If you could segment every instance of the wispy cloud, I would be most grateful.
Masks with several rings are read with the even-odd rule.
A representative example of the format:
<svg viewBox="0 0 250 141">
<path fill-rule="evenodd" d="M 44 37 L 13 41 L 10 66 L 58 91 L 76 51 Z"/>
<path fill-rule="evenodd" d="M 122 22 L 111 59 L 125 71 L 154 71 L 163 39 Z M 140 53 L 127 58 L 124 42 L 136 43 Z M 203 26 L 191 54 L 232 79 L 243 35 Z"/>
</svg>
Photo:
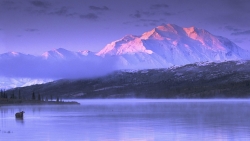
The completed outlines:
<svg viewBox="0 0 250 141">
<path fill-rule="evenodd" d="M 225 26 L 226 29 L 230 31 L 234 31 L 235 32 L 240 31 L 240 29 L 234 27 L 229 25 Z"/>
<path fill-rule="evenodd" d="M 68 7 L 62 6 L 64 7 L 58 8 L 60 9 L 55 9 L 54 11 L 49 13 L 49 14 L 61 16 L 73 16 L 78 14 L 74 12 L 70 12 Z"/>
<path fill-rule="evenodd" d="M 124 25 L 134 24 L 134 26 L 139 27 L 139 26 L 150 27 L 148 26 L 152 27 L 152 26 L 154 27 L 163 23 L 165 23 L 165 19 L 161 18 L 162 19 L 151 19 L 141 18 L 139 19 L 135 19 L 137 20 L 123 22 Z"/>
<path fill-rule="evenodd" d="M 72 17 L 80 18 L 81 19 L 94 20 L 98 19 L 100 15 L 102 15 L 101 11 L 102 12 L 111 10 L 108 8 L 110 7 L 104 6 L 94 6 L 92 5 L 88 7 L 91 12 L 87 13 L 82 13 L 81 11 L 77 11 L 76 13 L 75 9 L 72 9 L 72 7 L 66 6 L 62 3 L 63 4 L 56 4 L 55 2 L 47 0 L 30 0 L 24 1 L 4 0 L 2 1 L 0 0 L 0 10 L 4 8 L 4 9 L 13 10 L 17 11 L 18 10 L 21 12 L 25 12 L 29 14 L 45 15 L 50 16 Z"/>
<path fill-rule="evenodd" d="M 163 19 L 156 19 L 158 20 L 152 19 L 140 19 L 140 21 L 145 22 L 161 22 L 165 20 Z"/>
<path fill-rule="evenodd" d="M 135 13 L 129 15 L 130 17 L 137 18 L 141 18 L 142 16 L 141 12 L 137 10 Z"/>
<path fill-rule="evenodd" d="M 233 32 L 232 35 L 237 35 L 235 36 L 240 35 L 250 35 L 250 30 L 246 30 L 246 31 L 237 32 Z"/>
<path fill-rule="evenodd" d="M 89 6 L 89 9 L 97 11 L 106 11 L 110 9 L 106 6 L 101 7 L 95 6 Z"/>
<path fill-rule="evenodd" d="M 15 4 L 15 2 L 10 0 L 4 0 L 6 1 L 2 1 L 1 4 L 3 6 L 11 6 Z"/>
<path fill-rule="evenodd" d="M 10 10 L 14 10 L 18 9 L 18 7 L 17 2 L 15 2 L 11 0 L 5 0 L 1 2 L 0 3 L 1 8 L 7 9 Z"/>
<path fill-rule="evenodd" d="M 168 8 L 169 6 L 166 4 L 154 4 L 150 6 L 150 9 L 157 10 L 164 8 Z"/>
<path fill-rule="evenodd" d="M 87 13 L 89 14 L 82 14 L 78 16 L 82 19 L 94 20 L 98 19 L 98 16 L 96 14 L 92 13 Z"/>
<path fill-rule="evenodd" d="M 139 19 L 142 18 L 148 17 L 152 17 L 157 15 L 158 18 L 160 16 L 158 15 L 167 16 L 175 15 L 172 13 L 168 11 L 170 10 L 166 10 L 169 6 L 166 4 L 152 4 L 154 5 L 150 5 L 147 9 L 148 10 L 143 9 L 145 10 L 136 10 L 135 13 L 129 14 L 130 17 Z"/>
<path fill-rule="evenodd" d="M 68 13 L 68 8 L 66 7 L 61 7 L 61 8 L 55 11 L 54 13 L 58 15 L 67 15 Z"/>
<path fill-rule="evenodd" d="M 163 12 L 164 15 L 167 16 L 171 16 L 175 14 L 173 13 L 167 12 Z"/>
<path fill-rule="evenodd" d="M 142 14 L 146 16 L 153 16 L 157 13 L 150 11 L 143 11 Z"/>
<path fill-rule="evenodd" d="M 30 4 L 36 7 L 43 8 L 47 8 L 51 5 L 49 4 L 51 3 L 44 1 L 34 0 L 36 1 L 30 1 Z"/>
</svg>

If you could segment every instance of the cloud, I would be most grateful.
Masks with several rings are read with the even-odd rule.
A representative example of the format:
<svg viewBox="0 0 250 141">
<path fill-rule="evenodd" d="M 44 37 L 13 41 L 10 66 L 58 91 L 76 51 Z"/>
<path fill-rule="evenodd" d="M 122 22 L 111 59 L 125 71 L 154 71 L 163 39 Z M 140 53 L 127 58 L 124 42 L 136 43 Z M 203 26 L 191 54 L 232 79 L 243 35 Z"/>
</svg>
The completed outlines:
<svg viewBox="0 0 250 141">
<path fill-rule="evenodd" d="M 105 6 L 101 7 L 95 6 L 89 6 L 89 9 L 97 11 L 105 11 L 109 10 L 109 8 Z"/>
<path fill-rule="evenodd" d="M 231 31 L 235 31 L 234 32 L 241 30 L 232 26 L 228 26 L 230 25 L 224 27 L 226 28 L 226 29 Z"/>
<path fill-rule="evenodd" d="M 2 69 L 0 69 L 0 72 L 1 76 L 8 77 L 32 78 L 48 78 L 52 79 L 67 78 L 71 78 L 94 77 L 104 75 L 113 71 L 116 70 L 115 61 L 117 60 L 110 58 L 104 59 L 100 57 L 96 56 L 95 58 L 89 58 L 61 60 L 55 60 L 51 61 L 42 59 L 41 57 L 37 57 L 29 55 L 24 56 L 20 54 L 20 56 L 5 58 L 0 59 L 0 65 Z"/>
<path fill-rule="evenodd" d="M 89 14 L 83 14 L 78 16 L 82 19 L 94 20 L 98 19 L 98 16 L 96 14 L 92 13 L 87 13 Z"/>
<path fill-rule="evenodd" d="M 57 15 L 67 15 L 68 11 L 68 8 L 66 7 L 61 7 L 60 9 L 54 12 L 53 13 Z"/>
<path fill-rule="evenodd" d="M 29 3 L 36 7 L 43 8 L 48 8 L 50 5 L 50 3 L 44 1 L 34 0 L 36 1 L 32 1 Z"/>
<path fill-rule="evenodd" d="M 69 16 L 73 16 L 78 14 L 76 13 L 71 13 L 69 12 L 69 8 L 64 6 L 60 8 L 55 10 L 54 12 L 50 12 L 49 14 L 61 16 L 67 16 L 65 17 Z"/>
<path fill-rule="evenodd" d="M 152 17 L 156 16 L 159 17 L 159 15 L 165 16 L 169 16 L 174 15 L 174 14 L 167 11 L 162 8 L 164 8 L 168 7 L 168 5 L 162 4 L 163 5 L 157 4 L 155 5 L 151 5 L 150 9 L 146 11 L 144 11 L 136 10 L 135 13 L 129 15 L 130 17 L 140 19 L 138 18 L 148 17 Z M 159 9 L 163 9 L 161 10 L 159 12 Z"/>
<path fill-rule="evenodd" d="M 142 16 L 141 12 L 137 10 L 136 13 L 128 15 L 131 17 L 136 18 L 141 18 Z"/>
<path fill-rule="evenodd" d="M 3 6 L 11 6 L 15 4 L 15 2 L 10 0 L 4 0 L 6 1 L 2 1 L 1 4 Z"/>
<path fill-rule="evenodd" d="M 0 1 L 0 6 L 5 9 L 12 10 L 17 10 L 18 8 L 18 4 L 21 4 L 19 3 L 15 1 L 15 2 L 10 0 L 6 0 L 1 2 Z"/>
<path fill-rule="evenodd" d="M 137 27 L 140 26 L 146 26 L 144 27 L 150 26 L 154 26 L 154 27 L 163 23 L 165 23 L 165 19 L 161 18 L 162 19 L 150 19 L 140 18 L 142 19 L 138 19 L 136 20 L 123 22 L 124 25 L 133 24 Z"/>
<path fill-rule="evenodd" d="M 25 30 L 25 31 L 30 32 L 36 32 L 40 30 L 33 28 L 28 28 L 26 29 Z"/>
<path fill-rule="evenodd" d="M 156 19 L 158 20 L 152 19 L 140 19 L 140 21 L 145 22 L 161 22 L 165 20 L 163 19 Z"/>
<path fill-rule="evenodd" d="M 245 30 L 247 31 L 238 32 L 234 32 L 230 35 L 237 35 L 235 36 L 240 35 L 250 35 L 250 30 Z"/>
<path fill-rule="evenodd" d="M 236 43 L 242 43 L 246 41 L 246 38 L 236 38 L 232 40 Z"/>
<path fill-rule="evenodd" d="M 168 12 L 167 12 L 162 13 L 166 16 L 171 16 L 175 14 Z"/>
<path fill-rule="evenodd" d="M 155 12 L 149 11 L 146 11 L 142 12 L 143 15 L 148 16 L 152 16 L 156 14 Z"/>
<path fill-rule="evenodd" d="M 46 1 L 43 1 L 35 0 L 33 1 L 29 1 L 28 5 L 29 4 L 30 4 L 29 6 L 25 5 L 22 10 L 23 10 L 31 14 L 43 14 L 47 15 L 50 13 L 48 12 L 50 9 L 51 3 L 50 3 Z"/>
<path fill-rule="evenodd" d="M 155 5 L 151 5 L 150 8 L 151 9 L 156 10 L 166 8 L 170 7 L 166 4 L 153 4 Z"/>
</svg>

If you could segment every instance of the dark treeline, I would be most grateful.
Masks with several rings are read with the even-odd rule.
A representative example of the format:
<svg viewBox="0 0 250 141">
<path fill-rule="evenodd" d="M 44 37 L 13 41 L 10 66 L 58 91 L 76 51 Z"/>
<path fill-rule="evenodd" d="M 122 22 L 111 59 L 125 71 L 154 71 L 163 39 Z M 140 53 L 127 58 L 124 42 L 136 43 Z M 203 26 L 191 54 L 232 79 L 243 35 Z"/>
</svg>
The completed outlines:
<svg viewBox="0 0 250 141">
<path fill-rule="evenodd" d="M 2 90 L 1 88 L 0 93 L 0 98 L 3 100 L 26 100 L 41 101 L 52 101 L 54 100 L 52 95 L 49 96 L 51 97 L 46 96 L 46 97 L 41 96 L 41 94 L 39 93 L 36 94 L 34 91 L 30 94 L 30 98 L 26 93 L 24 96 L 21 94 L 21 90 L 19 89 L 18 88 L 17 92 L 14 90 L 12 90 L 7 93 L 6 90 Z M 55 100 L 58 102 L 61 102 L 62 100 L 62 99 L 58 97 L 57 96 Z"/>
<path fill-rule="evenodd" d="M 0 98 L 8 98 L 7 94 L 6 94 L 5 90 L 1 90 L 0 93 L 1 93 Z"/>
</svg>

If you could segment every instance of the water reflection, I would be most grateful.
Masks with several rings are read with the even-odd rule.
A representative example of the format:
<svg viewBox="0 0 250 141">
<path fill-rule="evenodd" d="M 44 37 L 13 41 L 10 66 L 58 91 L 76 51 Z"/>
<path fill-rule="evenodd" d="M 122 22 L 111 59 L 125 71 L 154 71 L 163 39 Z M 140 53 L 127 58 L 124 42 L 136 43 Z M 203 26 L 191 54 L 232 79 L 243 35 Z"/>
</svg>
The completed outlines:
<svg viewBox="0 0 250 141">
<path fill-rule="evenodd" d="M 20 125 L 24 125 L 24 119 L 22 118 L 15 118 L 17 124 Z"/>
<path fill-rule="evenodd" d="M 106 100 L 102 101 L 98 100 L 86 100 L 80 101 L 82 106 L 68 106 L 64 105 L 56 106 L 12 106 L 0 107 L 1 115 L 1 122 L 0 129 L 6 131 L 13 131 L 12 136 L 0 135 L 5 140 L 13 140 L 19 137 L 26 138 L 31 136 L 30 140 L 81 140 L 237 140 L 241 140 L 250 139 L 250 124 L 249 120 L 250 114 L 250 102 L 244 100 L 216 101 L 206 101 L 200 100 L 192 101 L 188 100 L 184 101 L 168 100 L 151 101 L 145 100 L 138 101 L 132 100 Z M 24 120 L 18 120 L 14 118 L 14 112 L 25 111 Z"/>
</svg>

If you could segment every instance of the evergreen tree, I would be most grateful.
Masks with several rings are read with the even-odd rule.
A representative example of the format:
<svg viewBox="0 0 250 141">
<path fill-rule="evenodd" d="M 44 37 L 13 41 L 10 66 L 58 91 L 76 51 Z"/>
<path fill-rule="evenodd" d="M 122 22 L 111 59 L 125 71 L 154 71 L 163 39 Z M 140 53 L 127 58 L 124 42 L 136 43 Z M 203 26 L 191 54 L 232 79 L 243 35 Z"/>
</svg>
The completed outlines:
<svg viewBox="0 0 250 141">
<path fill-rule="evenodd" d="M 41 101 L 41 97 L 39 92 L 38 97 L 38 101 Z"/>
<path fill-rule="evenodd" d="M 35 97 L 35 93 L 33 91 L 32 96 L 32 100 L 33 100 L 37 99 Z"/>
<path fill-rule="evenodd" d="M 4 98 L 3 95 L 3 90 L 1 88 L 1 97 L 0 98 Z"/>
<path fill-rule="evenodd" d="M 3 97 L 6 98 L 7 98 L 7 96 L 5 90 L 3 92 Z"/>
<path fill-rule="evenodd" d="M 12 96 L 11 94 L 10 99 L 15 99 L 14 92 L 13 90 Z"/>
<path fill-rule="evenodd" d="M 21 95 L 20 90 L 19 88 L 18 99 L 21 99 Z"/>
</svg>

